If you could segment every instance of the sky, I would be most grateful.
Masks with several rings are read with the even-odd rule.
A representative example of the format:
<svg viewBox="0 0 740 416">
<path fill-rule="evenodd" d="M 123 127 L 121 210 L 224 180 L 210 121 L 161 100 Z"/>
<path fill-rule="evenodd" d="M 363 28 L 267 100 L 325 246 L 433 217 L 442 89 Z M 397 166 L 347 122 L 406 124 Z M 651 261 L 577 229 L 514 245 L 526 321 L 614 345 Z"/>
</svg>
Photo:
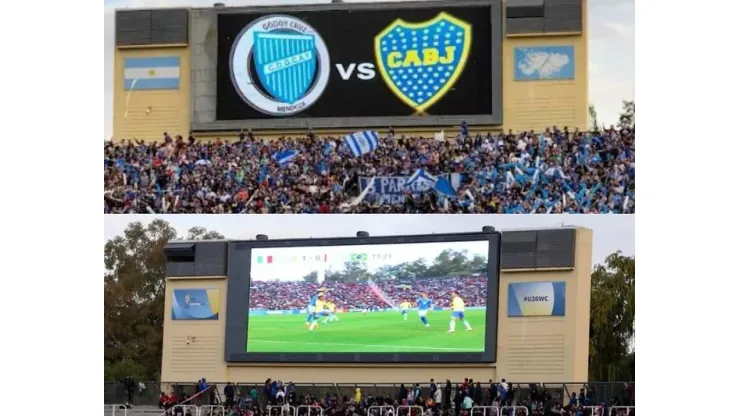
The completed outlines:
<svg viewBox="0 0 740 416">
<path fill-rule="evenodd" d="M 634 36 L 634 0 L 589 0 L 589 7 L 589 100 L 595 107 L 600 122 L 608 125 L 617 123 L 623 100 L 634 100 L 635 61 Z M 105 138 L 110 137 L 112 133 L 112 117 L 114 29 L 114 12 L 115 8 L 204 7 L 214 4 L 215 0 L 104 0 L 105 35 L 104 66 L 105 73 L 104 80 Z M 330 3 L 330 0 L 226 0 L 226 6 Z M 345 0 L 346 3 L 373 2 L 377 0 Z"/>
<path fill-rule="evenodd" d="M 501 231 L 511 230 L 553 228 L 568 226 L 584 227 L 593 230 L 593 264 L 601 263 L 609 255 L 618 250 L 629 256 L 635 255 L 635 226 L 634 215 L 455 215 L 448 214 L 440 215 L 318 215 L 240 215 L 236 214 L 214 215 L 181 215 L 104 215 L 104 243 L 117 235 L 121 235 L 129 223 L 137 221 L 147 224 L 157 218 L 167 220 L 183 238 L 189 229 L 196 226 L 219 232 L 229 239 L 252 239 L 258 234 L 266 234 L 271 239 L 302 238 L 351 237 L 361 230 L 369 232 L 371 236 L 405 235 L 437 233 L 472 232 L 480 231 L 483 226 L 490 225 Z"/>
<path fill-rule="evenodd" d="M 254 280 L 302 281 L 302 277 L 314 271 L 318 272 L 318 281 L 322 283 L 326 271 L 343 271 L 346 262 L 357 255 L 367 255 L 362 260 L 368 272 L 373 273 L 385 266 L 414 262 L 419 259 L 423 259 L 427 265 L 431 265 L 434 259 L 442 252 L 450 249 L 458 252 L 467 251 L 467 256 L 470 260 L 476 255 L 488 258 L 488 241 L 469 241 L 465 242 L 427 243 L 408 244 L 356 245 L 324 247 L 303 247 L 252 249 L 251 258 L 251 275 Z M 271 256 L 271 263 L 266 260 L 267 256 Z"/>
</svg>

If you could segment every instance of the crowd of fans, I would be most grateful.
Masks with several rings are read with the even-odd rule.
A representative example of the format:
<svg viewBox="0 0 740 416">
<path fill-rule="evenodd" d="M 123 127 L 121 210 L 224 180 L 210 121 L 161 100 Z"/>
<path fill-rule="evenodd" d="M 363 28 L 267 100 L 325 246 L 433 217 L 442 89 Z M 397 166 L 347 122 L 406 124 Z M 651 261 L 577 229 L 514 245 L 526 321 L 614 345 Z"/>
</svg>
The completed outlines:
<svg viewBox="0 0 740 416">
<path fill-rule="evenodd" d="M 322 411 L 325 416 L 494 416 L 501 409 L 502 415 L 517 416 L 529 414 L 535 416 L 620 416 L 635 415 L 634 410 L 628 411 L 608 408 L 618 406 L 635 406 L 634 388 L 625 383 L 617 394 L 608 398 L 597 396 L 593 388 L 585 387 L 565 398 L 558 392 L 553 392 L 538 385 L 532 384 L 520 391 L 504 379 L 499 382 L 490 381 L 483 383 L 466 378 L 462 383 L 453 383 L 449 380 L 439 384 L 432 379 L 425 387 L 415 384 L 406 386 L 401 384 L 397 391 L 374 395 L 365 393 L 362 388 L 356 387 L 353 392 L 343 395 L 328 392 L 323 395 L 299 390 L 294 383 L 268 379 L 262 386 L 239 386 L 228 383 L 224 388 L 223 398 L 211 390 L 195 397 L 199 404 L 224 405 L 225 413 L 212 410 L 204 416 L 318 416 Z M 174 416 L 188 416 L 188 407 L 180 407 L 176 404 L 193 404 L 192 399 L 186 395 L 179 398 L 173 392 L 170 396 L 162 393 L 159 406 Z M 475 407 L 487 407 L 485 415 L 483 410 Z M 293 406 L 298 414 L 293 414 L 294 409 L 287 406 Z M 409 408 L 404 406 L 419 406 Z"/>
<path fill-rule="evenodd" d="M 457 138 L 444 140 L 397 136 L 391 129 L 374 151 L 355 158 L 340 137 L 318 137 L 310 132 L 304 139 L 286 138 L 270 141 L 258 139 L 251 132 L 240 134 L 239 140 L 230 143 L 225 141 L 202 142 L 191 135 L 187 138 L 165 136 L 162 142 L 146 144 L 142 141 L 106 142 L 104 152 L 104 213 L 531 213 L 635 213 L 635 130 L 610 128 L 590 133 L 554 128 L 540 133 L 531 132 L 477 135 L 459 134 Z M 361 191 L 358 177 L 410 176 L 420 167 L 432 175 L 460 173 L 461 181 L 456 197 L 446 197 L 432 190 L 419 194 L 406 193 L 402 204 L 384 204 L 372 193 L 359 203 L 352 204 Z M 274 155 L 288 151 L 299 152 L 289 163 L 279 164 Z"/>
<path fill-rule="evenodd" d="M 391 280 L 381 280 L 373 283 L 383 296 L 379 296 L 377 292 L 372 290 L 369 282 L 348 282 L 326 281 L 321 284 L 302 281 L 252 281 L 250 288 L 250 308 L 262 310 L 286 310 L 306 308 L 309 297 L 321 287 L 328 288 L 327 298 L 335 303 L 338 308 L 346 310 L 353 309 L 364 309 L 371 310 L 391 307 L 385 300 L 396 306 L 405 300 L 415 302 L 423 293 L 427 293 L 437 307 L 449 307 L 453 290 L 457 291 L 464 300 L 467 306 L 485 306 L 487 297 L 487 277 L 462 276 L 449 278 L 420 278 L 407 281 Z"/>
</svg>

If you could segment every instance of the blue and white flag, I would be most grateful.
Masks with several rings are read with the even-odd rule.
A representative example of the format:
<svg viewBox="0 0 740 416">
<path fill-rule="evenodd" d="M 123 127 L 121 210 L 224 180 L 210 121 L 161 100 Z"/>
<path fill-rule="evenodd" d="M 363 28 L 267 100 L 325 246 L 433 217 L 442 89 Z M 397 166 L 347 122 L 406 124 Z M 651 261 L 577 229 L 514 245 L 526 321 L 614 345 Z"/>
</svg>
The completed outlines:
<svg viewBox="0 0 740 416">
<path fill-rule="evenodd" d="M 153 57 L 151 58 L 128 58 L 124 59 L 124 90 L 158 90 L 179 89 L 180 83 L 180 57 Z"/>
<path fill-rule="evenodd" d="M 294 160 L 298 156 L 299 152 L 295 150 L 286 150 L 278 152 L 273 156 L 280 166 L 284 166 L 288 164 Z"/>
<path fill-rule="evenodd" d="M 423 168 L 417 170 L 408 180 L 406 186 L 410 187 L 415 184 L 422 187 L 433 189 L 447 197 L 456 197 L 457 195 L 456 189 L 446 175 L 443 175 L 436 177 L 428 173 Z"/>
<path fill-rule="evenodd" d="M 408 178 L 406 186 L 410 186 L 418 182 L 425 185 L 430 188 L 433 187 L 437 180 L 437 178 L 427 172 L 423 168 L 419 168 L 411 177 Z"/>
<path fill-rule="evenodd" d="M 455 197 L 458 195 L 456 190 L 448 179 L 444 177 L 438 177 L 433 189 L 447 197 Z"/>
<path fill-rule="evenodd" d="M 378 148 L 379 137 L 377 131 L 363 131 L 361 132 L 357 132 L 346 136 L 344 141 L 350 149 L 355 157 L 357 157 L 373 151 Z"/>
</svg>

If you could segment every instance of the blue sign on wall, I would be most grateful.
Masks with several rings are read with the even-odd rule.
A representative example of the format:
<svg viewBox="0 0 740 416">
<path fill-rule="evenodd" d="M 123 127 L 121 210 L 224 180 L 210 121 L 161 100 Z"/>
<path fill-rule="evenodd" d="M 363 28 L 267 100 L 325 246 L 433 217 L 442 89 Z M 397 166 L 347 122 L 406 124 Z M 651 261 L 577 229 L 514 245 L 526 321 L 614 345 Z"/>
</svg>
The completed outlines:
<svg viewBox="0 0 740 416">
<path fill-rule="evenodd" d="M 174 289 L 172 297 L 172 308 L 171 312 L 172 320 L 217 320 L 219 315 L 220 302 L 218 289 Z"/>
<path fill-rule="evenodd" d="M 514 74 L 515 81 L 551 80 L 575 79 L 575 65 L 574 46 L 568 46 L 514 47 Z"/>
<path fill-rule="evenodd" d="M 565 316 L 566 292 L 565 293 L 566 282 L 562 281 L 554 282 L 524 282 L 510 283 L 508 287 L 508 317 L 514 317 L 545 316 Z"/>
</svg>

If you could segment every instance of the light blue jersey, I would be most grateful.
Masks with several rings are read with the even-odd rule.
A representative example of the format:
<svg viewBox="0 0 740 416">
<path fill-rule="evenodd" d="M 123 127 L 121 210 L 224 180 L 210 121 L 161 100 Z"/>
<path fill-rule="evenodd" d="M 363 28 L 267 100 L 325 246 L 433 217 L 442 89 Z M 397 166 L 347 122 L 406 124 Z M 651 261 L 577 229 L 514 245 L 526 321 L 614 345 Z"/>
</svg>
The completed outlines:
<svg viewBox="0 0 740 416">
<path fill-rule="evenodd" d="M 316 303 L 318 299 L 318 294 L 313 294 L 309 299 L 307 308 L 307 312 L 306 325 L 309 325 L 314 319 L 314 310 Z"/>
<path fill-rule="evenodd" d="M 421 298 L 417 300 L 418 309 L 421 311 L 422 310 L 428 310 L 432 308 L 432 299 L 428 298 Z"/>
<path fill-rule="evenodd" d="M 421 321 L 425 327 L 430 327 L 427 317 L 428 312 L 433 309 L 433 303 L 432 299 L 422 297 L 417 300 L 418 314 Z"/>
</svg>

